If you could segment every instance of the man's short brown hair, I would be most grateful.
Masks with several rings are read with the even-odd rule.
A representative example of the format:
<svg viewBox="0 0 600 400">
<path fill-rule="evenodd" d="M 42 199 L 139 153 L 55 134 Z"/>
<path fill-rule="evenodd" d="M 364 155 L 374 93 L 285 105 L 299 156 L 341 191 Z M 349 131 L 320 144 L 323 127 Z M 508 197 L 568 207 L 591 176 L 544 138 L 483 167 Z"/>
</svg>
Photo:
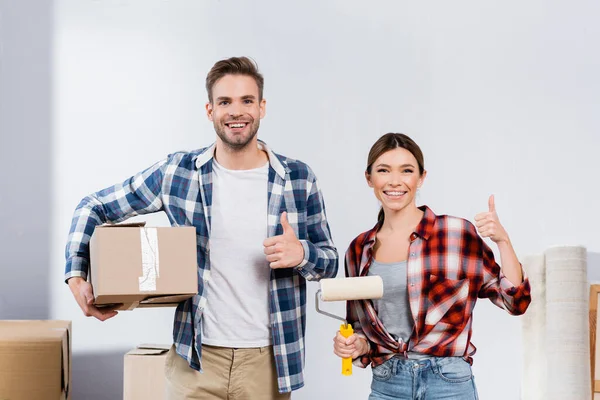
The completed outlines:
<svg viewBox="0 0 600 400">
<path fill-rule="evenodd" d="M 244 75 L 252 77 L 255 80 L 259 90 L 259 101 L 261 101 L 263 97 L 264 78 L 263 77 L 258 70 L 257 63 L 247 57 L 233 57 L 216 62 L 209 72 L 206 78 L 206 89 L 208 94 L 209 102 L 213 103 L 212 89 L 217 81 L 226 75 Z"/>
</svg>

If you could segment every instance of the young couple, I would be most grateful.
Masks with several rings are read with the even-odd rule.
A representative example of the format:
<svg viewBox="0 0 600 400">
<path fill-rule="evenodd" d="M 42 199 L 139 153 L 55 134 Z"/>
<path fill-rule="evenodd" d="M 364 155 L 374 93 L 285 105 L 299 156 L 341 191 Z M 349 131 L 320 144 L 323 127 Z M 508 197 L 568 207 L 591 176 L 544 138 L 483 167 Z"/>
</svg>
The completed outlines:
<svg viewBox="0 0 600 400">
<path fill-rule="evenodd" d="M 208 100 L 205 111 L 216 132 L 216 143 L 200 150 L 175 153 L 121 183 L 85 197 L 75 210 L 66 250 L 66 281 L 84 314 L 104 321 L 118 313 L 93 306 L 93 288 L 87 280 L 89 269 L 89 240 L 97 224 L 119 222 L 136 215 L 164 211 L 173 226 L 196 226 L 199 294 L 177 306 L 174 324 L 173 346 L 166 359 L 167 399 L 289 399 L 292 391 L 303 386 L 306 282 L 336 276 L 339 258 L 331 237 L 321 193 L 315 175 L 305 163 L 275 153 L 256 137 L 267 107 L 263 94 L 264 81 L 254 62 L 244 56 L 217 61 L 206 77 Z M 339 334 L 334 339 L 334 353 L 341 357 L 352 357 L 358 366 L 373 366 L 372 399 L 477 399 L 470 365 L 475 348 L 471 343 L 472 310 L 478 298 L 486 298 L 515 315 L 524 313 L 530 301 L 529 285 L 505 231 L 496 214 L 493 197 L 489 200 L 489 210 L 475 217 L 476 227 L 464 219 L 436 215 L 427 206 L 416 207 L 415 197 L 426 176 L 423 156 L 417 144 L 404 134 L 387 133 L 374 144 L 369 153 L 365 177 L 382 206 L 375 226 L 352 241 L 345 258 L 346 276 L 381 275 L 384 281 L 383 299 L 348 302 L 348 318 L 357 333 L 346 339 Z M 480 237 L 488 237 L 498 245 L 503 268 L 494 261 L 493 253 Z"/>
</svg>

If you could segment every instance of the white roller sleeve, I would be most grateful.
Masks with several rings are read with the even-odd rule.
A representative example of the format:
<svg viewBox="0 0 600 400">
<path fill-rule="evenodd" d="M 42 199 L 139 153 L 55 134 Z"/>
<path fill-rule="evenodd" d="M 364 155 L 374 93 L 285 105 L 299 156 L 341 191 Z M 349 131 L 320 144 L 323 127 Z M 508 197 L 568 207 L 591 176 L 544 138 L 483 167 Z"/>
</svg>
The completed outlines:
<svg viewBox="0 0 600 400">
<path fill-rule="evenodd" d="M 383 295 L 383 283 L 380 276 L 367 276 L 363 277 L 323 279 L 320 282 L 321 294 L 322 301 L 342 301 L 349 300 L 372 299 L 380 299 Z"/>
</svg>

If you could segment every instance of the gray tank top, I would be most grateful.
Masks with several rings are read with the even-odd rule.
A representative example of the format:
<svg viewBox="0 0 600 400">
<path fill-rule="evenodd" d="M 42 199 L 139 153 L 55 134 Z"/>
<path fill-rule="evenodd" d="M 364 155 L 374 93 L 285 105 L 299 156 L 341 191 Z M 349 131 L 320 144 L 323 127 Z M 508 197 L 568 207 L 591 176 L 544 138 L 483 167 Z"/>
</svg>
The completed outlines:
<svg viewBox="0 0 600 400">
<path fill-rule="evenodd" d="M 373 304 L 379 318 L 382 322 L 386 329 L 397 341 L 406 343 L 410 339 L 414 326 L 414 322 L 411 315 L 407 285 L 407 261 L 388 263 L 377 262 L 374 258 L 368 270 L 368 276 L 378 275 L 382 278 L 384 290 L 382 299 L 373 300 Z M 413 352 L 408 352 L 408 357 L 419 359 L 429 357 L 425 355 Z"/>
</svg>

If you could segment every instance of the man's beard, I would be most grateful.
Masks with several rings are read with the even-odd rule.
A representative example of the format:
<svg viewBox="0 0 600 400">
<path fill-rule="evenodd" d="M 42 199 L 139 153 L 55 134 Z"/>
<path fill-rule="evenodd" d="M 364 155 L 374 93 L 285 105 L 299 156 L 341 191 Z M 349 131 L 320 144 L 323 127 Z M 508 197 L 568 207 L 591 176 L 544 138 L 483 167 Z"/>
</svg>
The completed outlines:
<svg viewBox="0 0 600 400">
<path fill-rule="evenodd" d="M 217 134 L 223 143 L 232 150 L 239 151 L 245 148 L 253 139 L 257 134 L 261 120 L 253 119 L 250 128 L 249 136 L 245 137 L 241 135 L 236 135 L 232 138 L 228 137 L 226 131 L 227 128 L 222 124 L 220 122 L 214 121 L 213 125 Z"/>
</svg>

